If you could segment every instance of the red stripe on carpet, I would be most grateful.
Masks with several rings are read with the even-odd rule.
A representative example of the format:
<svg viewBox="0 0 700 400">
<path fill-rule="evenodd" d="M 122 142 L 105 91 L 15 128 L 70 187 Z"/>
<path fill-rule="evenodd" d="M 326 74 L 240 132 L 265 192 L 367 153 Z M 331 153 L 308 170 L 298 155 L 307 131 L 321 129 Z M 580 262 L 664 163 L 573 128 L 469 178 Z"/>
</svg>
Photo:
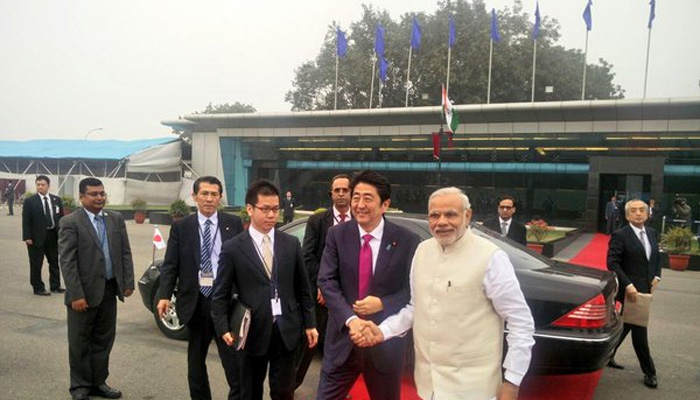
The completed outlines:
<svg viewBox="0 0 700 400">
<path fill-rule="evenodd" d="M 610 235 L 596 233 L 589 244 L 584 247 L 577 255 L 569 260 L 570 263 L 605 270 L 607 269 L 606 262 L 607 253 Z"/>
</svg>

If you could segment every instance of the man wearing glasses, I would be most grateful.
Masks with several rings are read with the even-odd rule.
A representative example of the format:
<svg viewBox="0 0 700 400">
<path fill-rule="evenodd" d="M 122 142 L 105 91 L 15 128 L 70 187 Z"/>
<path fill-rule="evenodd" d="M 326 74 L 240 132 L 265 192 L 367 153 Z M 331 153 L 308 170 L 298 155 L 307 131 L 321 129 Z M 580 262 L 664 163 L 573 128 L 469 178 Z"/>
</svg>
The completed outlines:
<svg viewBox="0 0 700 400">
<path fill-rule="evenodd" d="M 187 367 L 190 398 L 197 400 L 211 400 L 212 396 L 207 372 L 206 359 L 210 343 L 215 340 L 229 386 L 229 399 L 237 398 L 237 359 L 235 353 L 215 333 L 211 315 L 211 299 L 213 282 L 217 275 L 219 260 L 222 244 L 244 230 L 239 217 L 216 211 L 220 203 L 223 190 L 221 180 L 212 176 L 204 176 L 197 179 L 193 185 L 192 197 L 197 206 L 197 212 L 174 223 L 171 228 L 166 252 L 161 271 L 161 283 L 159 288 L 157 309 L 160 316 L 164 317 L 169 310 L 171 298 L 177 285 L 177 314 L 180 321 L 187 326 L 189 331 Z"/>
<path fill-rule="evenodd" d="M 497 232 L 500 232 L 502 236 L 506 236 L 511 239 L 525 246 L 527 245 L 527 231 L 525 225 L 513 219 L 516 210 L 514 197 L 506 196 L 501 197 L 498 206 L 498 217 L 491 218 L 484 221 L 483 225 L 488 228 Z"/>
<path fill-rule="evenodd" d="M 269 365 L 270 398 L 275 399 L 292 400 L 294 396 L 295 368 L 295 355 L 301 345 L 306 344 L 310 349 L 316 345 L 318 338 L 314 315 L 315 297 L 311 292 L 299 242 L 295 237 L 275 229 L 280 209 L 280 198 L 278 189 L 269 181 L 262 180 L 252 183 L 246 194 L 246 210 L 252 222 L 247 231 L 224 243 L 219 264 L 219 270 L 214 285 L 212 305 L 212 315 L 217 333 L 229 346 L 233 346 L 236 339 L 229 326 L 229 316 L 232 296 L 237 295 L 238 301 L 251 310 L 251 321 L 246 343 L 240 354 L 240 380 L 241 400 L 261 400 L 263 396 L 263 385 Z"/>
<path fill-rule="evenodd" d="M 67 321 L 70 373 L 70 392 L 74 400 L 86 400 L 90 395 L 113 399 L 122 397 L 122 392 L 107 385 L 106 381 L 109 373 L 109 358 L 115 337 L 117 311 L 116 298 L 122 301 L 133 293 L 134 287 L 133 263 L 127 231 L 123 217 L 117 212 L 103 210 L 106 200 L 103 183 L 97 178 L 86 178 L 79 182 L 80 201 L 83 207 L 60 220 L 59 243 L 59 258 L 66 290 Z"/>
</svg>

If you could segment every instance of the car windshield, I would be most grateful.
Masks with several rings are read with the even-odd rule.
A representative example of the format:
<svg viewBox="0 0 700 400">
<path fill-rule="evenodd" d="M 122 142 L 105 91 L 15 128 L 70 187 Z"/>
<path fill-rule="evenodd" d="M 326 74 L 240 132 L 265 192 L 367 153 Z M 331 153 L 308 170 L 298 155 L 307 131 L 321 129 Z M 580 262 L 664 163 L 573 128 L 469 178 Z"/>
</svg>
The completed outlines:
<svg viewBox="0 0 700 400">
<path fill-rule="evenodd" d="M 551 259 L 531 251 L 507 238 L 503 238 L 498 234 L 478 225 L 472 224 L 470 228 L 477 235 L 487 239 L 507 253 L 511 261 L 516 269 L 538 269 L 549 266 L 554 263 Z M 386 216 L 389 220 L 411 231 L 420 236 L 423 241 L 431 237 L 427 220 L 423 217 L 417 216 L 403 217 L 405 216 Z M 302 242 L 304 238 L 307 219 L 299 219 L 281 228 L 281 230 L 296 237 Z"/>
</svg>

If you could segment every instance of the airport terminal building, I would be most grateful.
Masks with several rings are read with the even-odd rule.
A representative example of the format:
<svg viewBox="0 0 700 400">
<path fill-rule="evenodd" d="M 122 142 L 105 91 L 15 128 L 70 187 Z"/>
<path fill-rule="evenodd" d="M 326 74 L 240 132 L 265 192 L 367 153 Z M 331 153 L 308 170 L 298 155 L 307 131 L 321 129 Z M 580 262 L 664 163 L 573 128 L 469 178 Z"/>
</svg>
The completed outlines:
<svg viewBox="0 0 700 400">
<path fill-rule="evenodd" d="M 656 198 L 666 213 L 676 193 L 686 197 L 696 220 L 700 197 L 700 98 L 670 98 L 465 105 L 454 106 L 461 122 L 449 144 L 447 135 L 439 135 L 441 149 L 439 160 L 434 157 L 433 134 L 441 128 L 441 107 L 423 107 L 301 112 L 234 114 L 195 114 L 161 122 L 175 130 L 192 133 L 192 169 L 201 175 L 212 174 L 224 178 L 228 204 L 243 205 L 247 185 L 255 179 L 266 178 L 278 184 L 282 191 L 291 190 L 308 211 L 328 204 L 328 181 L 333 175 L 371 168 L 387 175 L 393 184 L 392 206 L 408 212 L 426 212 L 428 195 L 439 186 L 459 186 L 469 195 L 477 217 L 495 213 L 497 197 L 508 193 L 518 200 L 518 219 L 525 221 L 539 215 L 551 223 L 574 225 L 593 231 L 602 226 L 604 205 L 614 193 L 623 198 Z"/>
</svg>

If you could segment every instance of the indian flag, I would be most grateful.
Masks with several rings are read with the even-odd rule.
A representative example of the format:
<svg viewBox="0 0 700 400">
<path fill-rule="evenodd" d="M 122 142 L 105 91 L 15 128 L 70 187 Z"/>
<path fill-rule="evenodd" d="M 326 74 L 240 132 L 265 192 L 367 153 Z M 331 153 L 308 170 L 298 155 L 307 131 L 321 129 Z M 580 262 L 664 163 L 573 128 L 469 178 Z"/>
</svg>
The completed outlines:
<svg viewBox="0 0 700 400">
<path fill-rule="evenodd" d="M 459 125 L 459 117 L 454 108 L 447 95 L 444 84 L 442 86 L 442 101 L 443 113 L 447 127 L 446 131 L 449 132 L 454 133 Z"/>
</svg>

